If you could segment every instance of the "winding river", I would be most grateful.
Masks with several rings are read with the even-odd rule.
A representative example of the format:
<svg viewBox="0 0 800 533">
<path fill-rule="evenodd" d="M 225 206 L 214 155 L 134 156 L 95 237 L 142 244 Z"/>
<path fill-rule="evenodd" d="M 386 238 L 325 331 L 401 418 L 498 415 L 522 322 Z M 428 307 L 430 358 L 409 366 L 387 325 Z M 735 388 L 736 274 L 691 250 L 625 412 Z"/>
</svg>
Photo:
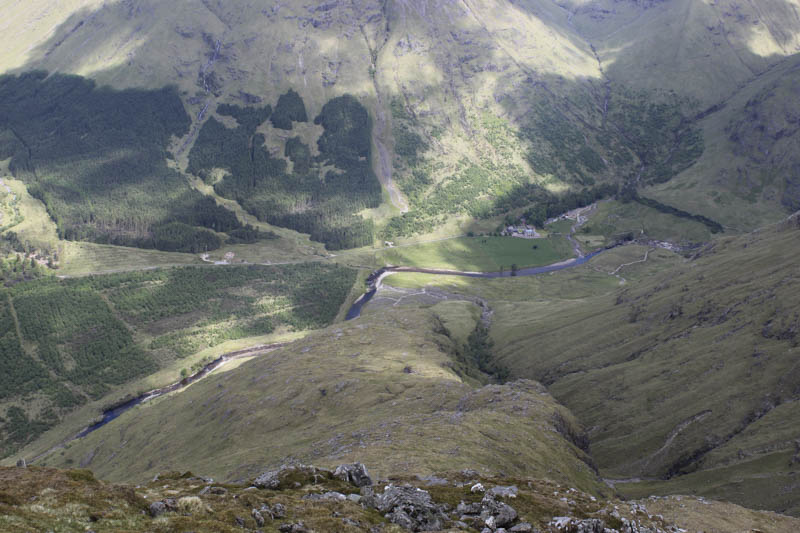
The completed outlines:
<svg viewBox="0 0 800 533">
<path fill-rule="evenodd" d="M 480 278 L 494 278 L 518 276 L 532 276 L 571 268 L 582 265 L 601 253 L 619 245 L 616 244 L 596 250 L 588 254 L 548 265 L 537 267 L 531 267 L 520 269 L 514 273 L 510 271 L 494 272 L 476 272 L 396 266 L 387 266 L 373 272 L 367 279 L 368 290 L 351 306 L 344 320 L 351 320 L 360 316 L 362 309 L 374 296 L 380 287 L 383 279 L 388 275 L 400 272 L 407 272 Z"/>
<path fill-rule="evenodd" d="M 509 271 L 495 272 L 477 272 L 398 266 L 387 266 L 373 272 L 367 279 L 367 291 L 353 303 L 346 315 L 345 320 L 351 320 L 359 317 L 363 308 L 374 296 L 380 288 L 382 280 L 387 276 L 395 273 L 406 272 L 469 277 L 487 279 L 517 276 L 532 276 L 572 268 L 582 265 L 603 252 L 621 244 L 616 243 L 610 246 L 596 250 L 588 254 L 544 266 L 523 268 L 513 273 Z M 40 459 L 71 441 L 85 436 L 104 426 L 132 408 L 174 391 L 179 390 L 204 377 L 228 361 L 242 357 L 261 354 L 283 346 L 288 343 L 278 343 L 267 345 L 260 345 L 244 350 L 225 354 L 204 366 L 200 371 L 168 386 L 153 390 L 105 409 L 99 419 L 59 445 L 36 457 L 33 461 Z"/>
<path fill-rule="evenodd" d="M 35 457 L 30 462 L 32 463 L 47 456 L 54 451 L 64 447 L 67 443 L 85 436 L 99 429 L 134 407 L 167 394 L 184 388 L 196 381 L 206 376 L 227 362 L 244 357 L 259 355 L 287 345 L 287 341 L 265 345 L 259 345 L 249 348 L 224 354 L 204 366 L 197 372 L 167 386 L 152 390 L 132 398 L 128 399 L 104 409 L 100 418 L 90 425 L 83 429 L 78 433 L 62 442 L 58 445 Z"/>
</svg>

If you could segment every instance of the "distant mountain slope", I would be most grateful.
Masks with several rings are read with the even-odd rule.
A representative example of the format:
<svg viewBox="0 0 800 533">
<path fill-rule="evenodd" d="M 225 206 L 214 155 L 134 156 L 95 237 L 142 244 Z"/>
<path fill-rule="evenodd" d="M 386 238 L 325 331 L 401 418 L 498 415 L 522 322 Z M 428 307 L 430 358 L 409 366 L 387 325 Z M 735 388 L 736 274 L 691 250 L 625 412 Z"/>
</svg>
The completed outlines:
<svg viewBox="0 0 800 533">
<path fill-rule="evenodd" d="M 739 230 L 762 225 L 769 220 L 780 218 L 783 212 L 800 208 L 798 188 L 798 157 L 800 101 L 797 96 L 800 89 L 800 57 L 795 55 L 740 89 L 697 123 L 703 128 L 706 141 L 704 153 L 695 165 L 668 182 L 648 189 L 645 194 L 669 204 L 684 205 L 686 210 L 714 217 L 730 229 Z"/>
<path fill-rule="evenodd" d="M 800 3 L 796 0 L 719 0 L 712 2 L 700 2 L 693 0 L 555 0 L 570 11 L 570 25 L 594 46 L 608 76 L 612 79 L 642 88 L 670 89 L 695 97 L 708 106 L 721 101 L 738 87 L 761 74 L 786 57 L 800 52 Z"/>
<path fill-rule="evenodd" d="M 700 3 L 688 0 L 658 2 L 542 0 L 490 3 L 465 0 L 447 4 L 413 1 L 304 2 L 267 7 L 245 2 L 191 1 L 172 6 L 150 0 L 134 2 L 66 2 L 56 8 L 40 0 L 4 6 L 5 29 L 14 44 L 0 56 L 0 70 L 39 69 L 82 74 L 117 87 L 158 87 L 176 83 L 194 122 L 191 132 L 172 147 L 181 167 L 201 125 L 220 105 L 273 103 L 290 88 L 300 93 L 312 118 L 332 98 L 352 93 L 368 110 L 373 123 L 371 163 L 397 211 L 409 213 L 390 222 L 385 236 L 430 230 L 452 215 L 489 216 L 508 210 L 510 199 L 526 206 L 538 204 L 543 191 L 578 190 L 595 182 L 635 182 L 637 186 L 666 181 L 693 166 L 704 145 L 717 145 L 721 131 L 695 128 L 695 116 L 753 82 L 797 49 L 800 29 L 795 0 Z M 778 218 L 773 213 L 797 201 L 793 186 L 779 187 L 789 198 L 759 192 L 759 185 L 747 182 L 722 205 L 698 206 L 697 195 L 670 195 L 678 208 L 699 208 L 712 220 L 716 212 L 732 228 L 730 213 L 738 209 L 752 212 L 743 228 Z M 736 187 L 734 177 L 713 178 L 732 149 L 726 148 L 691 175 L 709 189 L 717 178 L 728 190 Z M 264 146 L 271 154 L 285 154 L 289 136 L 266 135 Z M 382 223 L 392 212 L 361 213 Z M 311 131 L 301 133 L 307 147 L 317 140 Z M 754 171 L 772 168 L 765 160 Z M 747 195 L 755 190 L 755 204 Z"/>
</svg>

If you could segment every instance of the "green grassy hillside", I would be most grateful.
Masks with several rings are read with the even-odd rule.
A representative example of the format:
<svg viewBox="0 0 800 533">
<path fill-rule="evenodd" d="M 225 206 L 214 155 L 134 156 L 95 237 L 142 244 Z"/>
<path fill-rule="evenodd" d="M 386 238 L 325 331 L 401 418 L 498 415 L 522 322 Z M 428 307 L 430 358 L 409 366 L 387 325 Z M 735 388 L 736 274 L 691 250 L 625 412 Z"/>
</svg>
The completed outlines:
<svg viewBox="0 0 800 533">
<path fill-rule="evenodd" d="M 586 267 L 541 278 L 491 281 L 402 275 L 388 278 L 385 282 L 402 287 L 431 287 L 481 296 L 494 308 L 491 331 L 497 362 L 509 370 L 512 377 L 528 377 L 542 381 L 588 427 L 592 453 L 604 477 L 647 480 L 640 486 L 624 482 L 616 487 L 630 495 L 690 492 L 737 501 L 745 505 L 798 513 L 798 502 L 792 492 L 797 434 L 795 428 L 797 393 L 796 359 L 798 326 L 796 253 L 799 233 L 796 216 L 792 221 L 737 238 L 715 239 L 687 262 L 670 259 L 670 253 L 625 246 L 597 257 Z"/>
<path fill-rule="evenodd" d="M 757 2 L 738 2 L 731 0 L 700 2 L 689 0 L 590 0 L 558 0 L 570 12 L 569 21 L 576 32 L 593 44 L 606 73 L 613 80 L 624 80 L 638 87 L 669 89 L 691 95 L 709 105 L 724 99 L 738 87 L 764 72 L 788 56 L 796 53 L 800 38 L 799 3 L 795 0 L 768 0 Z"/>
<path fill-rule="evenodd" d="M 263 355 L 226 373 L 213 375 L 176 395 L 126 413 L 117 420 L 43 460 L 48 465 L 84 464 L 106 479 L 146 479 L 161 469 L 190 468 L 228 480 L 249 478 L 268 465 L 277 465 L 291 458 L 331 466 L 344 461 L 363 460 L 380 476 L 399 471 L 422 474 L 467 468 L 518 475 L 542 477 L 594 491 L 606 491 L 586 462 L 588 458 L 578 447 L 580 430 L 569 413 L 554 401 L 538 383 L 528 381 L 482 386 L 464 382 L 455 354 L 463 339 L 452 340 L 431 312 L 388 310 L 311 335 L 282 349 Z"/>
<path fill-rule="evenodd" d="M 779 220 L 787 210 L 796 210 L 797 124 L 798 110 L 796 100 L 791 94 L 796 94 L 800 59 L 796 56 L 788 59 L 767 73 L 741 88 L 715 112 L 709 114 L 698 123 L 703 127 L 706 149 L 698 163 L 669 182 L 647 189 L 644 194 L 669 204 L 685 206 L 686 210 L 706 215 L 723 223 L 727 229 L 737 231 L 760 226 Z M 766 210 L 767 204 L 775 207 Z"/>
<path fill-rule="evenodd" d="M 4 457 L 30 442 L 81 405 L 113 402 L 131 392 L 126 385 L 164 368 L 174 367 L 170 375 L 161 377 L 164 385 L 209 362 L 191 355 L 232 340 L 323 327 L 333 321 L 355 280 L 355 271 L 338 266 L 308 263 L 302 265 L 230 267 L 199 267 L 138 272 L 62 280 L 48 279 L 21 283 L 3 291 L 0 317 L 3 345 L 0 360 L 3 369 L 0 398 L 0 435 Z"/>
</svg>

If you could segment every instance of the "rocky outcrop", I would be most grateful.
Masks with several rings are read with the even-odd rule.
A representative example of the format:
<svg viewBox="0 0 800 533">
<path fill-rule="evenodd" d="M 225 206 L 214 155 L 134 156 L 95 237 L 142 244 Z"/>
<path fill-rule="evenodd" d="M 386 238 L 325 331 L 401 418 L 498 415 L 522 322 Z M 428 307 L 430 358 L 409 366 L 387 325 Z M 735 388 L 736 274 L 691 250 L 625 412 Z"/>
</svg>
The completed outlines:
<svg viewBox="0 0 800 533">
<path fill-rule="evenodd" d="M 392 522 L 408 530 L 416 532 L 421 531 L 437 531 L 443 529 L 448 519 L 443 511 L 443 507 L 434 503 L 429 492 L 409 485 L 398 486 L 389 484 L 381 495 L 377 496 L 371 501 L 376 509 Z"/>
<path fill-rule="evenodd" d="M 493 532 L 499 531 L 503 532 L 518 526 L 516 532 L 531 531 L 529 523 L 514 524 L 518 521 L 518 512 L 512 507 L 496 498 L 501 497 L 516 497 L 518 490 L 514 485 L 509 487 L 495 487 L 487 491 L 480 503 L 466 503 L 462 502 L 457 506 L 456 511 L 460 521 L 471 525 L 479 530 Z"/>
<path fill-rule="evenodd" d="M 303 522 L 299 522 L 295 523 L 291 523 L 283 524 L 278 528 L 281 533 L 312 533 L 312 530 L 308 529 Z"/>
<path fill-rule="evenodd" d="M 263 515 L 256 509 L 252 509 L 251 514 L 258 527 L 263 527 L 265 523 L 265 520 Z"/>
<path fill-rule="evenodd" d="M 609 528 L 604 521 L 599 519 L 582 519 L 570 517 L 554 517 L 549 524 L 551 530 L 560 533 L 666 533 L 665 530 L 655 527 L 650 527 L 642 525 L 635 521 L 619 518 L 622 525 L 618 528 Z M 670 531 L 678 531 L 675 527 Z"/>
<path fill-rule="evenodd" d="M 166 512 L 166 506 L 163 502 L 159 501 L 150 504 L 149 508 L 149 512 L 150 516 L 154 517 L 154 518 Z"/>
<path fill-rule="evenodd" d="M 320 469 L 310 465 L 296 464 L 298 465 L 282 465 L 279 469 L 268 471 L 258 476 L 253 482 L 253 486 L 263 489 L 281 490 L 287 488 L 298 488 L 305 485 L 318 483 L 318 482 L 331 479 L 333 474 L 328 470 Z"/>
<path fill-rule="evenodd" d="M 305 485 L 318 483 L 336 478 L 347 482 L 357 487 L 371 486 L 373 482 L 368 473 L 367 467 L 363 463 L 341 464 L 333 472 L 310 465 L 298 464 L 285 464 L 277 469 L 264 472 L 253 480 L 252 485 L 262 489 L 280 490 L 290 488 L 298 488 Z"/>
<path fill-rule="evenodd" d="M 307 485 L 319 485 L 301 496 L 301 500 L 345 504 L 349 502 L 358 504 L 365 509 L 375 509 L 388 521 L 412 532 L 437 531 L 449 528 L 457 530 L 473 529 L 485 533 L 529 533 L 536 531 L 531 523 L 521 520 L 518 511 L 508 502 L 515 500 L 521 492 L 517 485 L 490 485 L 476 481 L 477 471 L 462 471 L 463 479 L 474 478 L 466 482 L 455 482 L 455 487 L 462 487 L 475 497 L 483 496 L 479 502 L 461 502 L 455 507 L 434 501 L 430 492 L 409 484 L 388 484 L 381 493 L 376 489 L 365 465 L 361 463 L 341 464 L 333 471 L 302 464 L 285 465 L 262 474 L 253 481 L 253 486 L 261 489 L 278 490 L 300 489 Z M 556 533 L 665 533 L 662 529 L 626 518 L 615 510 L 610 514 L 613 528 L 603 520 L 609 515 L 607 511 L 600 511 L 604 518 L 576 518 L 568 516 L 559 516 L 551 519 L 546 530 Z M 277 503 L 271 506 L 265 504 L 259 509 L 253 508 L 250 515 L 257 526 L 262 527 L 267 521 L 285 518 L 287 514 L 283 505 Z M 347 490 L 314 491 L 331 481 L 343 481 L 361 489 L 359 494 L 347 494 Z M 175 509 L 174 502 L 164 500 L 151 504 L 150 513 L 153 517 Z M 280 524 L 279 531 L 287 533 L 300 533 L 312 531 L 301 522 Z M 435 477 L 436 485 L 450 485 L 449 479 Z M 631 511 L 646 514 L 646 508 L 637 508 Z M 564 502 L 575 503 L 562 498 Z"/>
<path fill-rule="evenodd" d="M 344 464 L 337 467 L 333 473 L 334 477 L 341 479 L 348 482 L 357 487 L 371 486 L 373 482 L 368 473 L 366 466 L 361 463 L 354 463 L 352 464 Z"/>
</svg>

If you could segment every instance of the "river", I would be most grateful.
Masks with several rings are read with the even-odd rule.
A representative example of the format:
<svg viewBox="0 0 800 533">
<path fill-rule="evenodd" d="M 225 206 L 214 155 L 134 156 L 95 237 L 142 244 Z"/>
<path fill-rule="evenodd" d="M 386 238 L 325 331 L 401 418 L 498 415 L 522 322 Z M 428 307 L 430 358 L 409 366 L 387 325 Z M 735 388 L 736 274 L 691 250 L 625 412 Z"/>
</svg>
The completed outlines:
<svg viewBox="0 0 800 533">
<path fill-rule="evenodd" d="M 367 279 L 368 290 L 351 306 L 346 315 L 345 320 L 351 320 L 359 317 L 363 308 L 374 296 L 380 287 L 382 280 L 388 275 L 400 272 L 407 272 L 480 278 L 494 278 L 518 276 L 532 276 L 572 268 L 584 264 L 597 255 L 618 245 L 614 245 L 596 250 L 586 255 L 539 267 L 531 267 L 520 269 L 515 272 L 508 271 L 496 272 L 474 272 L 438 269 L 431 269 L 412 267 L 403 267 L 387 266 L 373 272 Z"/>
<path fill-rule="evenodd" d="M 227 362 L 244 357 L 260 355 L 286 345 L 287 341 L 265 345 L 259 345 L 249 348 L 224 354 L 204 366 L 197 372 L 179 381 L 157 389 L 152 390 L 104 409 L 99 419 L 62 443 L 33 458 L 30 463 L 41 459 L 56 450 L 64 447 L 67 443 L 85 436 L 99 429 L 134 407 L 167 394 L 184 388 L 196 381 L 206 376 Z"/>
</svg>

